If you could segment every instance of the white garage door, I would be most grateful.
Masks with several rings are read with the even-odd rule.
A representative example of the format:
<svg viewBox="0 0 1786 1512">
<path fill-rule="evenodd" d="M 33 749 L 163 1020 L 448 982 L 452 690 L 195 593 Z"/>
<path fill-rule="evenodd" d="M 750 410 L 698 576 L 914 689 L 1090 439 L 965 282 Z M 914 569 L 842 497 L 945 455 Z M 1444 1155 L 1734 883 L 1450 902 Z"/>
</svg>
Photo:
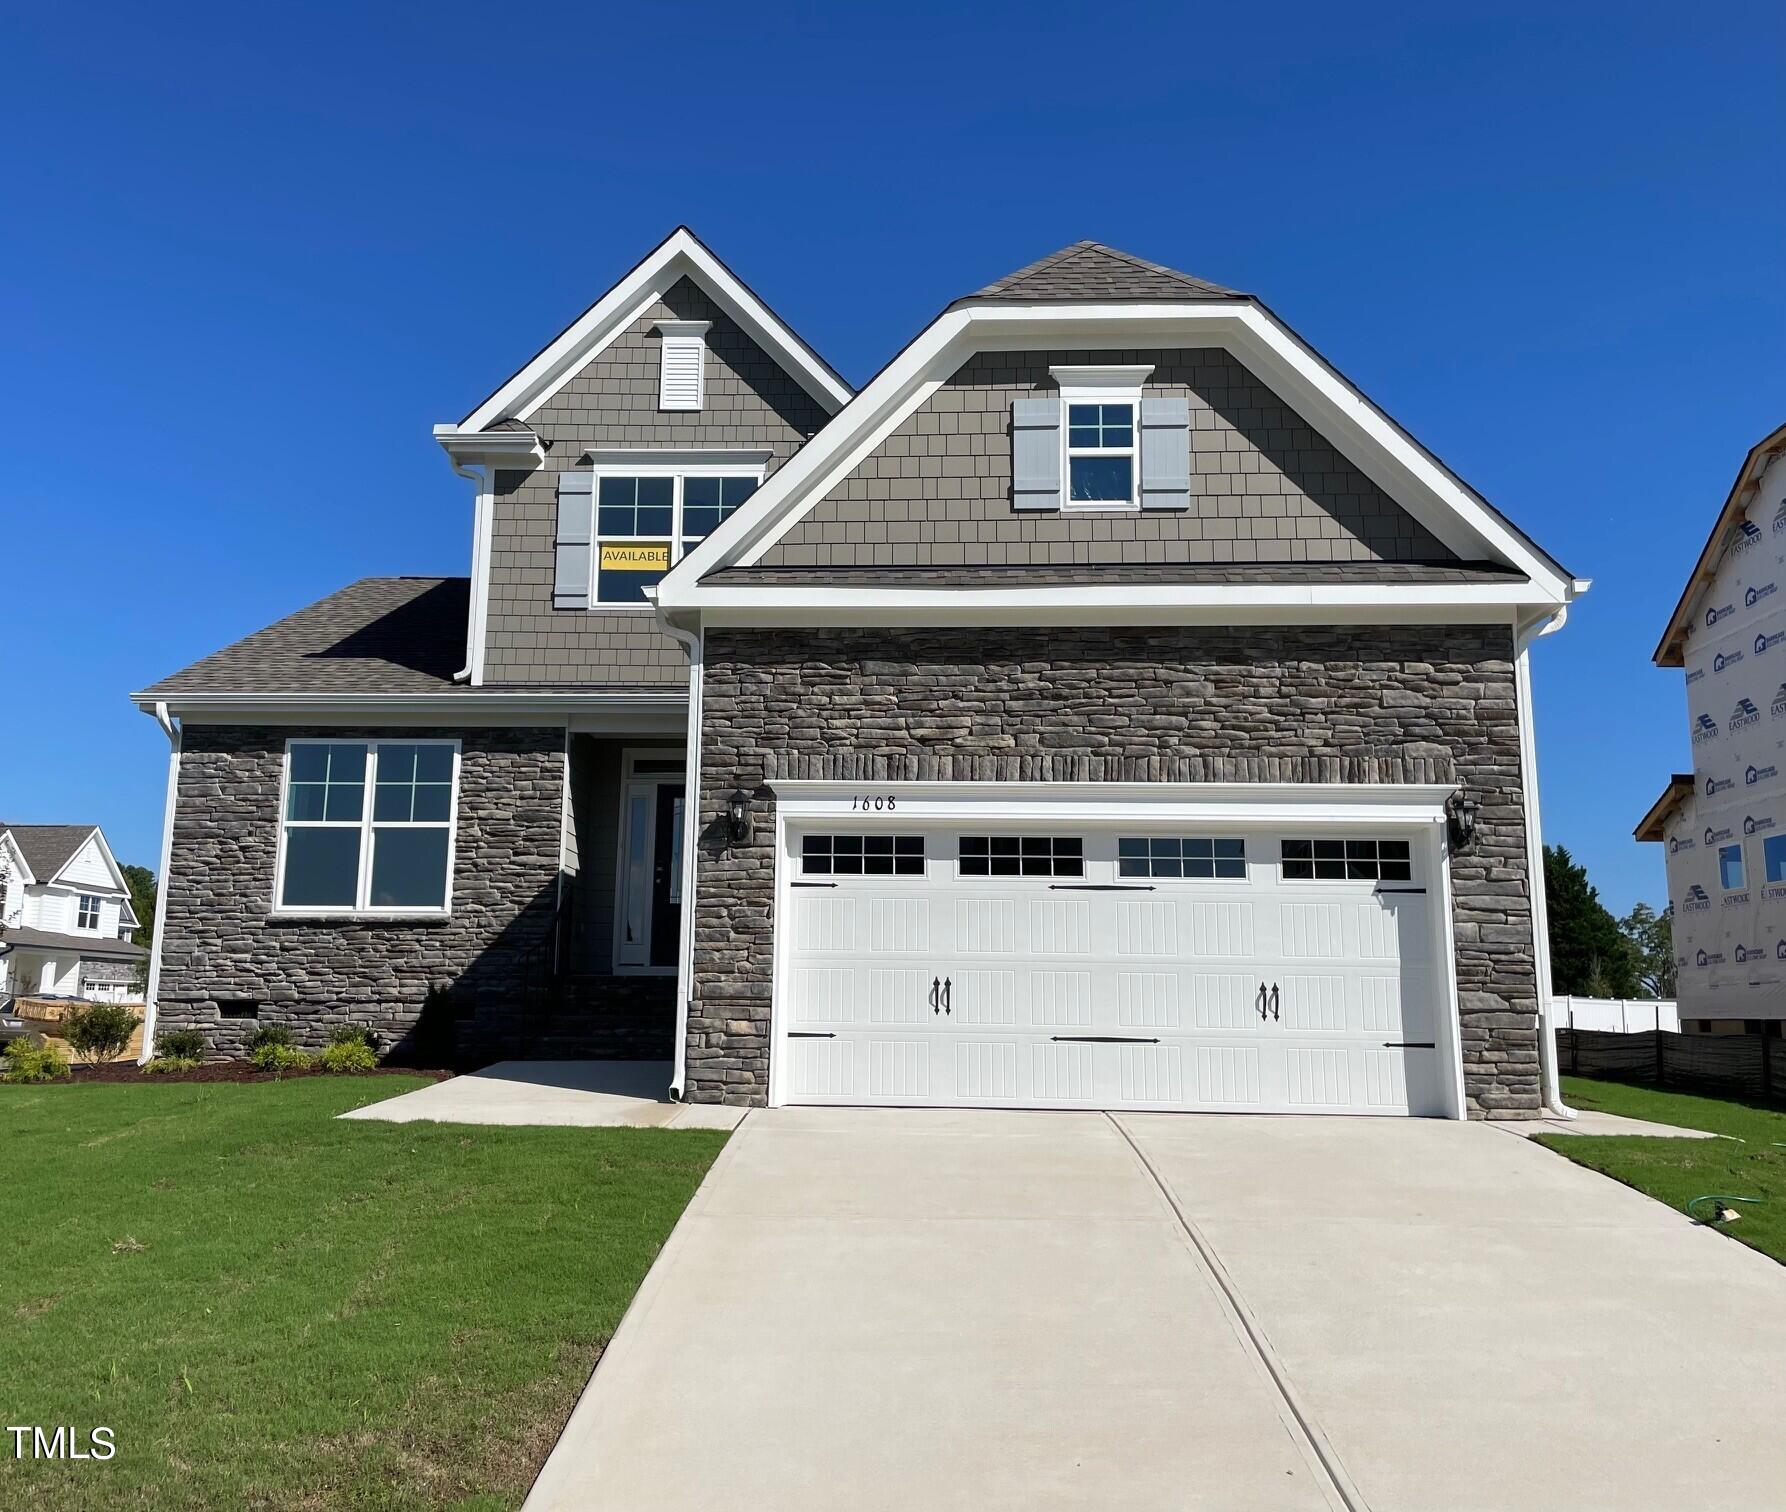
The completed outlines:
<svg viewBox="0 0 1786 1512">
<path fill-rule="evenodd" d="M 972 823 L 867 832 L 830 822 L 789 828 L 783 977 L 778 986 L 786 1101 L 809 1103 L 1400 1113 L 1442 1113 L 1432 865 L 1417 830 L 1088 827 L 1010 830 Z"/>
</svg>

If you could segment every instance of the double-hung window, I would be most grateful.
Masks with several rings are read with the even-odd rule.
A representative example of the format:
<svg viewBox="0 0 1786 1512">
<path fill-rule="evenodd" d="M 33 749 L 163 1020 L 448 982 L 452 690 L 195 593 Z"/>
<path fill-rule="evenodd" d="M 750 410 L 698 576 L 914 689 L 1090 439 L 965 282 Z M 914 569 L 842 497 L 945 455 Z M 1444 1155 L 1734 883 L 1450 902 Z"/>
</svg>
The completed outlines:
<svg viewBox="0 0 1786 1512">
<path fill-rule="evenodd" d="M 79 895 L 77 902 L 77 928 L 81 930 L 97 930 L 100 925 L 101 900 L 96 896 L 90 895 Z"/>
<path fill-rule="evenodd" d="M 1134 402 L 1067 402 L 1068 503 L 1086 505 L 1133 505 L 1135 498 L 1136 447 L 1136 419 Z"/>
<path fill-rule="evenodd" d="M 672 564 L 714 529 L 750 497 L 761 481 L 758 469 L 748 471 L 702 472 L 597 473 L 594 492 L 594 561 L 592 606 L 648 607 L 644 591 L 662 579 Z"/>
<path fill-rule="evenodd" d="M 456 741 L 347 741 L 295 740 L 288 743 L 277 878 L 277 906 L 280 911 L 442 913 L 449 911 L 458 760 Z"/>
</svg>

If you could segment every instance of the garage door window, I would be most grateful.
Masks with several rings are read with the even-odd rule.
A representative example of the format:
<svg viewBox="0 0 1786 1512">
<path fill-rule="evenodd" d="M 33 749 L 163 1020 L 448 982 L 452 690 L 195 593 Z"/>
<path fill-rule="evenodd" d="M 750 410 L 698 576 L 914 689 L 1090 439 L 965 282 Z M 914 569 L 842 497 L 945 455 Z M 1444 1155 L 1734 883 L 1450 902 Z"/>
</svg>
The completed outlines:
<svg viewBox="0 0 1786 1512">
<path fill-rule="evenodd" d="M 802 837 L 802 873 L 808 875 L 924 875 L 924 837 L 919 835 L 861 835 L 821 834 Z"/>
<path fill-rule="evenodd" d="M 1125 877 L 1209 879 L 1244 879 L 1246 874 L 1244 841 L 1237 838 L 1179 837 L 1151 836 L 1118 839 L 1119 873 Z"/>
<path fill-rule="evenodd" d="M 1076 836 L 967 836 L 960 838 L 960 874 L 964 877 L 1082 877 L 1084 873 L 1083 838 Z"/>
<path fill-rule="evenodd" d="M 1407 881 L 1411 879 L 1410 847 L 1407 841 L 1367 839 L 1284 839 L 1282 843 L 1283 876 L 1287 880 Z"/>
</svg>

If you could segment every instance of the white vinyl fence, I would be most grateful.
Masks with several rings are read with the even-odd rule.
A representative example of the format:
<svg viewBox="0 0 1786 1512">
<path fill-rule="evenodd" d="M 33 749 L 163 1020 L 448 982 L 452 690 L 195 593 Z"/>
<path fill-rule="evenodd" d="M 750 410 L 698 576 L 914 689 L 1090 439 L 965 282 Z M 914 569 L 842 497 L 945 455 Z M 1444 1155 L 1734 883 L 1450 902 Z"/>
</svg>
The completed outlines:
<svg viewBox="0 0 1786 1512">
<path fill-rule="evenodd" d="M 1678 1032 L 1680 1025 L 1677 1002 L 1670 1000 L 1602 999 L 1555 994 L 1552 999 L 1552 1021 L 1555 1028 L 1617 1033 L 1640 1033 L 1660 1030 Z"/>
</svg>

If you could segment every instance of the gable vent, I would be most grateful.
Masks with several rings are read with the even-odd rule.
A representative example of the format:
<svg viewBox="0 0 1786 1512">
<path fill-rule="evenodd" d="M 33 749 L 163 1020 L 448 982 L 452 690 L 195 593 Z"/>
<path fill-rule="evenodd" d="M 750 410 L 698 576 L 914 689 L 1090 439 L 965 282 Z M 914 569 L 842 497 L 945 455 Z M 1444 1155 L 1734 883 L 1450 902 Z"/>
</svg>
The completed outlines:
<svg viewBox="0 0 1786 1512">
<path fill-rule="evenodd" d="M 676 411 L 699 411 L 704 405 L 705 335 L 711 323 L 703 321 L 664 321 L 655 322 L 661 337 L 659 409 Z"/>
</svg>

